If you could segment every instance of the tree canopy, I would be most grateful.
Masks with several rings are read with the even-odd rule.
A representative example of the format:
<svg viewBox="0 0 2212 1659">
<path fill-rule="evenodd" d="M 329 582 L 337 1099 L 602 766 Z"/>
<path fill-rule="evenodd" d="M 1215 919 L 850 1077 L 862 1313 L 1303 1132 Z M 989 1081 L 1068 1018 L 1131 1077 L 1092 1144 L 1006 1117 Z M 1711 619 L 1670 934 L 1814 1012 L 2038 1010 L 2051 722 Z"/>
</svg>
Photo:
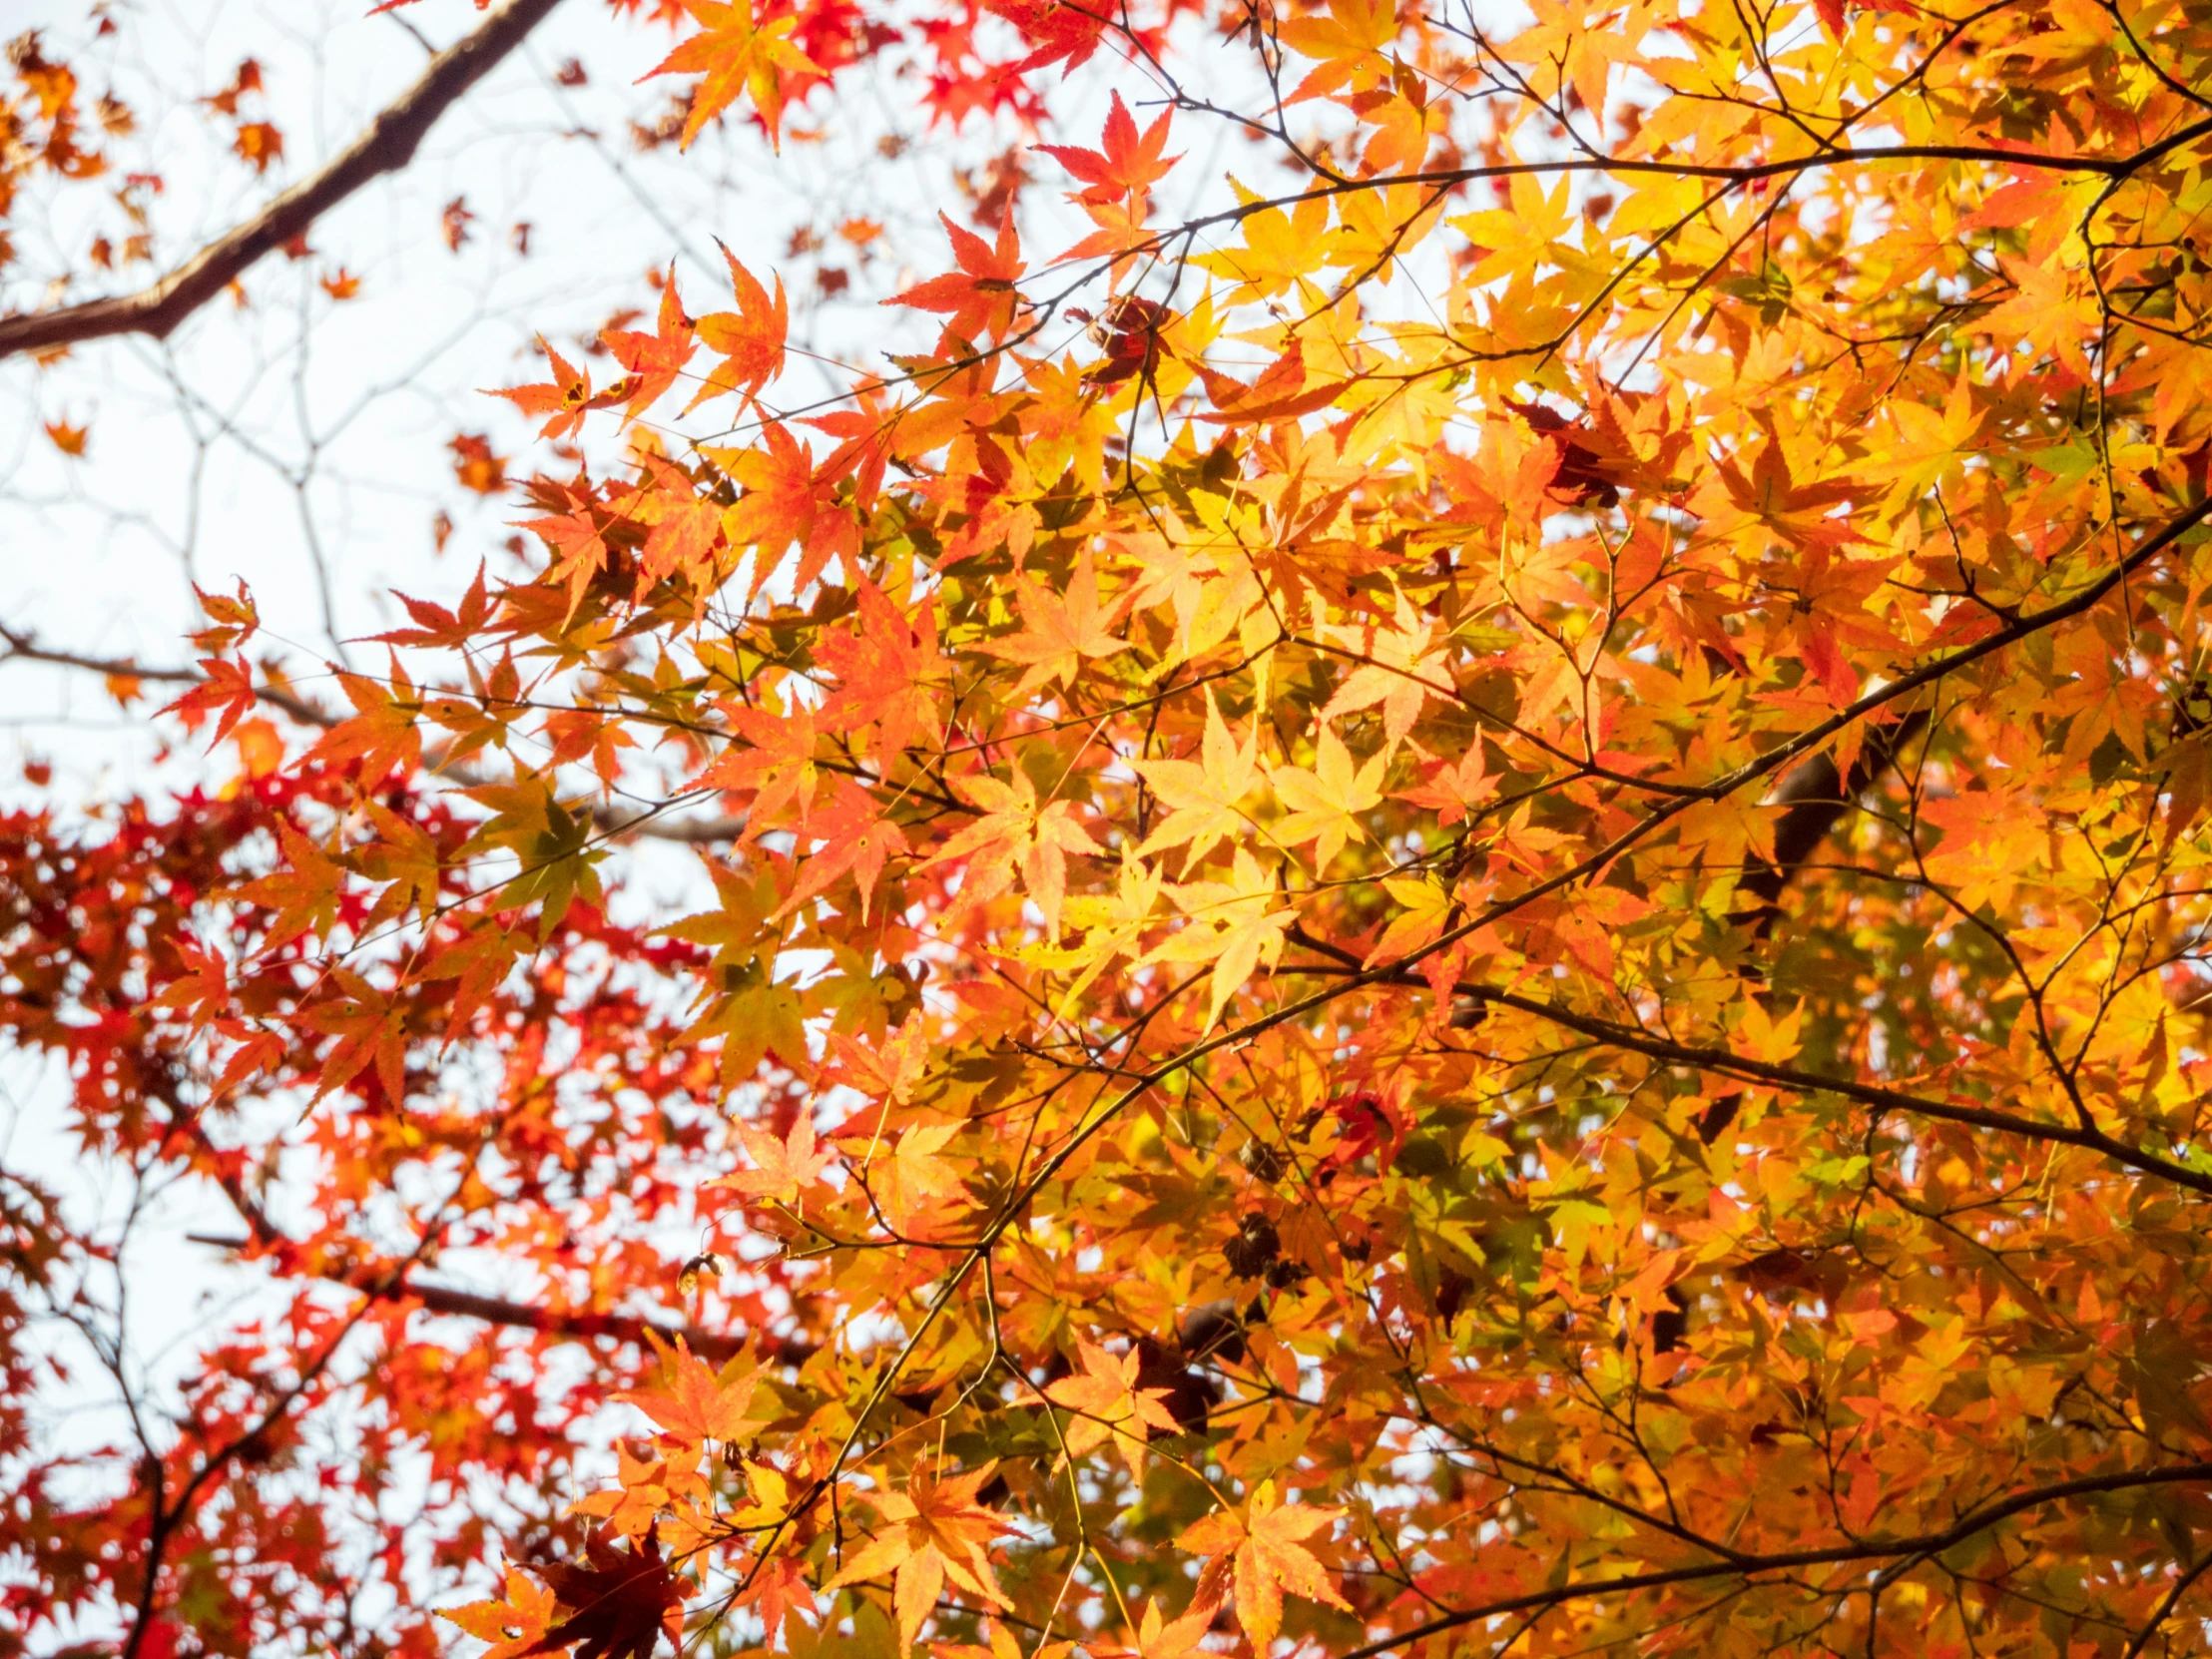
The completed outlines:
<svg viewBox="0 0 2212 1659">
<path fill-rule="evenodd" d="M 1380 0 L 1226 0 L 1206 12 L 1032 0 L 901 10 L 819 0 L 616 6 L 670 36 L 685 145 L 716 120 L 780 129 L 880 52 L 936 117 L 1026 123 L 1029 185 L 977 221 L 954 201 L 895 306 L 927 314 L 927 348 L 799 383 L 777 256 L 730 225 L 713 288 L 666 268 L 644 313 L 497 393 L 537 434 L 504 471 L 523 557 L 430 594 L 319 687 L 273 665 L 253 593 L 208 576 L 204 628 L 160 718 L 209 758 L 199 787 L 0 819 L 0 1024 L 68 1065 L 82 1153 L 227 1194 L 237 1252 L 287 1299 L 209 1344 L 173 1408 L 94 1455 L 38 1443 L 39 1330 L 94 1253 L 30 1172 L 1 1172 L 0 1504 L 0 1652 L 105 1616 L 126 1659 L 280 1652 L 694 1653 L 1024 1658 L 2179 1654 L 2204 1650 L 2212 1550 L 2212 1125 L 2204 1122 L 2212 840 L 2211 404 L 2212 16 L 2164 2 L 1554 0 L 1422 10 Z M 35 42 L 17 48 L 1 183 L 97 173 L 91 95 Z M 0 319 L 0 346 L 47 353 L 172 314 L 129 294 Z M 217 255 L 209 293 L 283 241 L 305 181 Z M 512 1262 L 532 1292 L 492 1296 L 437 1271 L 460 1250 Z M 693 848 L 686 905 L 638 873 L 650 838 Z M 550 5 L 510 0 L 470 40 L 520 38 Z M 10 635 L 17 653 L 147 673 Z"/>
</svg>

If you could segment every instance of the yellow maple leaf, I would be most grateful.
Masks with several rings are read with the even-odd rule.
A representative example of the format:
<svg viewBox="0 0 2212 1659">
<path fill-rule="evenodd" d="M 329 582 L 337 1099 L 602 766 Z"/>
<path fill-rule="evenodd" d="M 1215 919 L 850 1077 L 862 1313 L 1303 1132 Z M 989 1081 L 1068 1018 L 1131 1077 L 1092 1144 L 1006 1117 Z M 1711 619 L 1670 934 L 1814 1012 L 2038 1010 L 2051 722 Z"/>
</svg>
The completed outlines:
<svg viewBox="0 0 2212 1659">
<path fill-rule="evenodd" d="M 1217 841 L 1238 836 L 1254 827 L 1238 805 L 1257 783 L 1257 726 L 1249 730 L 1241 747 L 1232 738 L 1209 688 L 1207 695 L 1207 719 L 1199 761 L 1168 760 L 1131 763 L 1171 812 L 1154 830 L 1138 851 L 1143 855 L 1188 842 L 1184 869 L 1201 860 Z"/>
<path fill-rule="evenodd" d="M 1315 769 L 1285 766 L 1271 772 L 1271 783 L 1289 815 L 1273 827 L 1274 833 L 1287 844 L 1315 842 L 1314 865 L 1317 872 L 1326 869 L 1348 838 L 1367 834 L 1358 816 L 1378 808 L 1382 798 L 1381 783 L 1390 755 L 1389 745 L 1357 768 L 1346 746 L 1331 729 L 1324 727 L 1317 743 Z"/>
</svg>

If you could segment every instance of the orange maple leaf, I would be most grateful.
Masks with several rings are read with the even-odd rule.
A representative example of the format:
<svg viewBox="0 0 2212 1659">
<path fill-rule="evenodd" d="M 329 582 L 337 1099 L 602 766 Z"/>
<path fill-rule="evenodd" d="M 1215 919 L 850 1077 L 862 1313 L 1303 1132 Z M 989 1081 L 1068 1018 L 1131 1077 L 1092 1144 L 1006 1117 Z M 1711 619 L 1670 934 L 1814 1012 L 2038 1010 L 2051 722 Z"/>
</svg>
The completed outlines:
<svg viewBox="0 0 2212 1659">
<path fill-rule="evenodd" d="M 1026 266 L 1019 258 L 1019 244 L 1010 210 L 1001 224 L 995 246 L 957 225 L 940 212 L 940 220 L 948 232 L 959 271 L 923 280 L 885 302 L 949 313 L 945 331 L 972 341 L 987 333 L 1002 338 L 1009 330 L 1020 298 L 1016 282 Z"/>
<path fill-rule="evenodd" d="M 1068 1456 L 1078 1456 L 1111 1439 L 1122 1453 L 1133 1479 L 1142 1479 L 1142 1449 L 1153 1427 L 1175 1434 L 1181 1425 L 1165 1403 L 1168 1389 L 1137 1386 L 1142 1356 L 1134 1349 L 1118 1359 L 1096 1345 L 1079 1341 L 1078 1350 L 1084 1370 L 1080 1376 L 1062 1379 L 1046 1387 L 1046 1396 L 1074 1412 L 1062 1430 Z"/>
<path fill-rule="evenodd" d="M 1099 151 L 1056 145 L 1040 145 L 1036 148 L 1055 159 L 1089 188 L 1071 195 L 1070 200 L 1089 205 L 1145 193 L 1183 158 L 1162 156 L 1173 111 L 1163 111 L 1140 136 L 1118 90 L 1114 92 Z"/>
<path fill-rule="evenodd" d="M 664 1358 L 666 1387 L 615 1392 L 612 1398 L 638 1406 L 671 1434 L 695 1448 L 709 1439 L 726 1443 L 744 1437 L 746 1415 L 757 1385 L 757 1378 L 750 1374 L 725 1381 L 687 1348 L 679 1336 L 676 1350 Z"/>
<path fill-rule="evenodd" d="M 681 0 L 684 7 L 701 26 L 701 32 L 684 41 L 643 80 L 665 73 L 697 73 L 704 77 L 694 93 L 691 110 L 681 137 L 681 147 L 688 148 L 707 124 L 748 91 L 773 144 L 780 148 L 780 123 L 784 102 L 783 73 L 821 76 L 826 72 L 789 38 L 799 20 L 792 14 L 758 24 L 751 0 Z"/>
<path fill-rule="evenodd" d="M 946 1580 L 1002 1609 L 1011 1605 L 998 1588 L 985 1549 L 994 1536 L 1011 1529 L 997 1514 L 975 1501 L 975 1494 L 997 1469 L 995 1460 L 968 1472 L 939 1481 L 917 1470 L 903 1492 L 887 1492 L 877 1501 L 883 1527 L 825 1588 L 835 1588 L 894 1573 L 893 1605 L 900 1625 L 902 1651 L 911 1648 L 922 1619 L 933 1609 Z"/>
<path fill-rule="evenodd" d="M 623 419 L 627 425 L 669 389 L 696 349 L 692 320 L 682 309 L 672 264 L 663 283 L 656 333 L 649 334 L 635 330 L 607 329 L 600 338 L 630 373 L 629 382 L 621 388 L 629 397 Z"/>
<path fill-rule="evenodd" d="M 208 713 L 220 711 L 217 729 L 208 746 L 212 750 L 258 702 L 250 666 L 242 660 L 235 662 L 220 658 L 201 658 L 199 666 L 207 678 L 202 684 L 192 687 L 160 712 L 177 714 L 195 729 Z"/>
<path fill-rule="evenodd" d="M 548 415 L 539 432 L 540 437 L 560 439 L 580 431 L 587 411 L 592 405 L 593 393 L 589 373 L 575 367 L 540 336 L 537 346 L 547 356 L 551 373 L 550 381 L 507 388 L 486 388 L 490 394 L 510 399 L 526 416 Z"/>
<path fill-rule="evenodd" d="M 1281 1626 L 1284 1590 L 1343 1609 L 1351 1610 L 1316 1558 L 1300 1541 L 1334 1521 L 1342 1511 L 1331 1508 L 1279 1506 L 1272 1478 L 1256 1488 L 1245 1516 L 1226 1510 L 1201 1519 L 1180 1536 L 1177 1547 L 1212 1557 L 1233 1551 L 1233 1569 L 1238 1619 L 1257 1652 L 1264 1652 Z"/>
<path fill-rule="evenodd" d="M 737 1125 L 738 1137 L 759 1168 L 734 1172 L 707 1183 L 710 1188 L 729 1188 L 751 1196 L 788 1204 L 796 1202 L 805 1189 L 820 1182 L 823 1172 L 836 1159 L 835 1151 L 818 1146 L 813 1120 L 801 1111 L 784 1139 L 742 1121 Z"/>
<path fill-rule="evenodd" d="M 726 359 L 706 377 L 689 407 L 728 391 L 751 399 L 782 370 L 789 321 L 788 300 L 779 274 L 773 302 L 758 279 L 718 241 L 730 269 L 738 309 L 704 314 L 694 323 L 699 339 Z"/>
<path fill-rule="evenodd" d="M 543 1650 L 542 1642 L 557 1613 L 556 1595 L 520 1570 L 510 1567 L 504 1577 L 505 1596 L 446 1610 L 437 1615 L 468 1634 L 493 1644 L 479 1659 L 517 1659 Z"/>
<path fill-rule="evenodd" d="M 1051 593 L 1023 574 L 1013 579 L 1026 629 L 1014 637 L 984 642 L 975 649 L 1029 667 L 1010 697 L 1017 700 L 1054 677 L 1064 686 L 1071 684 L 1084 658 L 1103 659 L 1131 649 L 1131 645 L 1110 631 L 1127 600 L 1102 611 L 1095 563 L 1087 551 L 1078 558 L 1064 596 Z"/>
</svg>

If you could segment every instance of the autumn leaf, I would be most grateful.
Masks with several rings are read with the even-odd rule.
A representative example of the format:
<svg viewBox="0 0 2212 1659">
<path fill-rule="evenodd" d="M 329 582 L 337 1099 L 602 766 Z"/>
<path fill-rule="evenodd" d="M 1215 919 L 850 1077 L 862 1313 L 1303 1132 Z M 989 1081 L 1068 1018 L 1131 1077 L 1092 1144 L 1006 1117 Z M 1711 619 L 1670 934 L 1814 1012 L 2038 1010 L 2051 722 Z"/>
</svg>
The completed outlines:
<svg viewBox="0 0 2212 1659">
<path fill-rule="evenodd" d="M 534 1643 L 517 1650 L 512 1659 L 574 1647 L 574 1659 L 649 1659 L 661 1635 L 680 1648 L 684 1603 L 692 1587 L 663 1560 L 656 1535 L 649 1531 L 633 1550 L 622 1550 L 604 1533 L 594 1533 L 586 1540 L 586 1562 L 538 1562 L 531 1567 L 550 1584 L 562 1615 Z"/>
<path fill-rule="evenodd" d="M 717 1178 L 710 1186 L 726 1186 L 752 1197 L 784 1204 L 797 1203 L 806 1189 L 818 1183 L 824 1171 L 836 1160 L 834 1151 L 818 1148 L 812 1117 L 801 1111 L 783 1140 L 742 1121 L 737 1127 L 740 1140 L 757 1167 Z"/>
<path fill-rule="evenodd" d="M 493 388 L 489 394 L 509 398 L 528 416 L 547 415 L 539 431 L 541 438 L 562 438 L 580 430 L 586 413 L 594 404 L 589 372 L 579 370 L 541 337 L 537 343 L 548 359 L 551 377 L 550 381 L 509 388 Z"/>
<path fill-rule="evenodd" d="M 1197 864 L 1219 840 L 1240 838 L 1253 825 L 1240 806 L 1260 782 L 1256 730 L 1248 731 L 1241 747 L 1233 739 L 1209 691 L 1200 759 L 1135 762 L 1136 769 L 1170 811 L 1139 848 L 1144 853 L 1185 845 L 1185 869 Z"/>
<path fill-rule="evenodd" d="M 1209 1516 L 1183 1531 L 1176 1547 L 1205 1556 L 1231 1555 L 1238 1621 L 1257 1650 L 1264 1650 L 1281 1627 L 1285 1591 L 1349 1611 L 1350 1607 L 1303 1540 L 1337 1520 L 1339 1510 L 1279 1504 L 1273 1479 L 1260 1482 L 1244 1515 L 1228 1509 Z"/>
<path fill-rule="evenodd" d="M 697 349 L 692 320 L 682 309 L 672 265 L 664 278 L 656 332 L 649 334 L 636 330 L 612 329 L 602 333 L 602 341 L 630 373 L 622 389 L 628 394 L 623 419 L 628 424 L 669 390 Z"/>
<path fill-rule="evenodd" d="M 1010 213 L 1002 222 L 995 244 L 989 244 L 939 213 L 959 268 L 956 273 L 927 278 L 885 302 L 947 313 L 946 333 L 970 339 L 1007 336 L 1020 299 L 1016 281 L 1026 268 L 1019 258 L 1019 245 Z"/>
<path fill-rule="evenodd" d="M 1027 670 L 1014 693 L 1018 697 L 1051 679 L 1068 686 L 1084 661 L 1108 658 L 1130 649 L 1129 643 L 1110 632 L 1122 606 L 1102 607 L 1095 563 L 1087 552 L 1077 558 L 1066 592 L 1057 596 L 1027 577 L 1017 577 L 1015 585 L 1025 629 L 1013 637 L 983 642 L 978 648 L 993 656 L 1024 665 Z"/>
<path fill-rule="evenodd" d="M 701 31 L 681 42 L 647 77 L 672 73 L 701 75 L 680 140 L 687 150 L 707 124 L 743 96 L 749 94 L 773 144 L 779 144 L 786 75 L 820 75 L 824 73 L 790 37 L 799 20 L 788 15 L 757 24 L 752 0 L 681 0 Z"/>
<path fill-rule="evenodd" d="M 1139 1386 L 1140 1356 L 1134 1348 L 1118 1359 L 1094 1344 L 1077 1345 L 1083 1373 L 1048 1385 L 1046 1395 L 1072 1412 L 1063 1431 L 1068 1456 L 1077 1457 L 1111 1440 L 1125 1459 L 1133 1480 L 1142 1480 L 1142 1448 L 1153 1428 L 1173 1434 L 1181 1427 L 1166 1403 L 1167 1389 Z"/>
<path fill-rule="evenodd" d="M 789 311 L 780 274 L 773 301 L 756 277 L 724 246 L 723 253 L 730 270 L 738 307 L 735 312 L 712 312 L 698 318 L 694 327 L 700 341 L 726 359 L 709 372 L 688 408 L 712 396 L 731 392 L 751 399 L 782 370 Z"/>
<path fill-rule="evenodd" d="M 1034 48 L 1028 55 L 1008 67 L 1005 73 L 1018 74 L 1064 60 L 1069 73 L 1084 63 L 1094 54 L 1111 14 L 1077 0 L 983 0 L 987 10 L 1013 24 Z"/>
<path fill-rule="evenodd" d="M 1270 783 L 1289 814 L 1272 827 L 1272 832 L 1287 845 L 1313 841 L 1315 869 L 1325 870 L 1349 838 L 1366 834 L 1361 818 L 1382 801 L 1382 781 L 1391 755 L 1387 746 L 1357 768 L 1341 739 L 1325 724 L 1317 740 L 1315 769 L 1284 766 L 1270 772 Z"/>
<path fill-rule="evenodd" d="M 724 1382 L 698 1357 L 690 1353 L 679 1336 L 678 1346 L 663 1358 L 664 1386 L 618 1392 L 611 1397 L 637 1406 L 669 1433 L 693 1448 L 708 1440 L 728 1442 L 745 1437 L 747 1416 L 759 1378 L 747 1373 Z"/>
<path fill-rule="evenodd" d="M 874 1502 L 880 1519 L 873 1535 L 825 1587 L 835 1588 L 894 1575 L 893 1601 L 902 1649 L 910 1649 L 922 1621 L 934 1608 L 945 1583 L 1001 1609 L 1011 1606 L 999 1588 L 986 1553 L 989 1540 L 1010 1529 L 1000 1517 L 975 1500 L 996 1469 L 995 1460 L 962 1474 L 940 1478 L 916 1468 L 903 1491 L 885 1491 Z"/>
<path fill-rule="evenodd" d="M 517 1659 L 548 1650 L 543 1644 L 547 1632 L 558 1616 L 556 1595 L 524 1572 L 510 1567 L 504 1576 L 504 1597 L 443 1610 L 439 1615 L 469 1635 L 492 1644 L 481 1659 Z"/>
</svg>

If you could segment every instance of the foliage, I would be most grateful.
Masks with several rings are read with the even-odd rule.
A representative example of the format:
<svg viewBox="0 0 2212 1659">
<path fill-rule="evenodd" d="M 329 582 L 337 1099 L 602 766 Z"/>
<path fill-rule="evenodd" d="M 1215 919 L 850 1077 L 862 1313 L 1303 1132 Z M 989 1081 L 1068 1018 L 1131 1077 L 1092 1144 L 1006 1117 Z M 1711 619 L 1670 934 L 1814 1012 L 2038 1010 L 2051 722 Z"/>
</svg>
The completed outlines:
<svg viewBox="0 0 2212 1659">
<path fill-rule="evenodd" d="M 79 838 L 25 816 L 5 843 L 7 1023 L 71 1060 L 85 1145 L 224 1182 L 271 1272 L 345 1285 L 213 1355 L 175 1448 L 100 1516 L 24 1497 L 8 1524 L 35 1559 L 20 1618 L 103 1592 L 220 1653 L 306 1628 L 357 1641 L 312 1562 L 345 1525 L 398 1532 L 373 1506 L 401 1446 L 428 1450 L 443 1563 L 488 1550 L 471 1482 L 520 1487 L 503 1594 L 452 1614 L 498 1653 L 646 1654 L 663 1628 L 716 1650 L 974 1656 L 1220 1652 L 2128 1654 L 2195 1649 L 2212 1475 L 2204 1019 L 2207 833 L 2205 259 L 2212 23 L 2160 4 L 1593 5 L 1541 0 L 1513 27 L 1345 0 L 1222 13 L 1205 41 L 1009 0 L 1026 51 L 962 96 L 1138 66 L 1152 107 L 1113 100 L 1096 143 L 1049 146 L 1092 232 L 1066 254 L 945 221 L 949 263 L 903 294 L 940 336 L 830 406 L 782 404 L 783 288 L 733 254 L 729 306 L 663 281 L 655 323 L 609 338 L 625 377 L 599 390 L 549 346 L 550 379 L 506 392 L 553 439 L 619 429 L 628 460 L 526 485 L 535 575 L 409 606 L 383 673 L 340 677 L 351 710 L 237 787 Z M 687 2 L 698 113 L 746 99 L 771 128 L 808 31 L 774 9 Z M 414 1271 L 460 1243 L 529 1265 L 543 1298 L 500 1345 L 447 1343 Z M 704 850 L 700 910 L 625 926 L 620 844 L 685 810 L 735 819 Z M 246 596 L 210 598 L 203 682 L 172 707 L 212 737 L 271 694 Z M 1158 200 L 1218 121 L 1270 145 L 1292 181 L 1170 221 Z M 612 1481 L 565 1504 L 569 1429 L 618 1386 L 643 1416 Z M 27 1285 L 64 1285 L 30 1189 L 8 1186 L 11 1264 Z M 597 1325 L 631 1289 L 692 1298 L 686 1330 Z M 316 1171 L 302 1214 L 265 1209 L 280 1156 Z M 702 1229 L 684 1284 L 647 1234 L 673 1219 Z M 602 1337 L 606 1370 L 570 1383 L 547 1345 Z M 1193 89 L 1223 61 L 1260 91 L 1231 106 Z"/>
</svg>

